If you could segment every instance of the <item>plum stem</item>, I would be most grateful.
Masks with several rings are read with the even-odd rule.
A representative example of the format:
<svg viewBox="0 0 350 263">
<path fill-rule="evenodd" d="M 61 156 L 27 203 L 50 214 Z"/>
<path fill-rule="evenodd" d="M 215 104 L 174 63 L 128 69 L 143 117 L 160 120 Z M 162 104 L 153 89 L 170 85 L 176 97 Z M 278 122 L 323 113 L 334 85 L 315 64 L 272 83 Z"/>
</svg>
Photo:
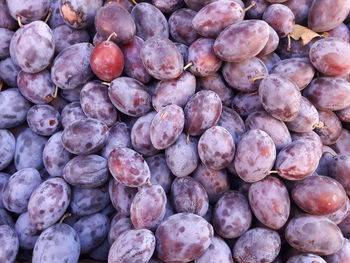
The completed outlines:
<svg viewBox="0 0 350 263">
<path fill-rule="evenodd" d="M 190 135 L 188 133 L 186 139 L 186 144 L 189 144 L 190 142 Z"/>
<path fill-rule="evenodd" d="M 150 178 L 147 178 L 147 182 L 146 180 L 147 186 L 151 187 L 152 185 L 151 180 L 150 182 Z"/>
<path fill-rule="evenodd" d="M 256 2 L 253 1 L 249 6 L 244 9 L 245 13 L 246 12 L 252 8 L 256 5 Z"/>
<path fill-rule="evenodd" d="M 55 98 L 57 98 L 58 92 L 58 88 L 56 85 L 54 93 L 52 97 Z"/>
<path fill-rule="evenodd" d="M 1 78 L 0 81 L 0 90 L 1 92 L 4 86 L 3 80 Z"/>
<path fill-rule="evenodd" d="M 136 0 L 131 0 L 131 2 L 135 5 L 137 5 L 138 4 Z"/>
<path fill-rule="evenodd" d="M 60 219 L 59 223 L 63 223 L 64 220 L 72 215 L 71 213 L 66 213 L 66 215 L 65 213 L 61 219 Z"/>
<path fill-rule="evenodd" d="M 44 21 L 45 23 L 49 23 L 48 22 L 51 17 L 52 13 L 52 9 L 50 8 L 46 17 Z"/>
<path fill-rule="evenodd" d="M 290 52 L 291 48 L 291 37 L 289 33 L 287 36 L 288 43 L 287 46 L 287 51 Z"/>
<path fill-rule="evenodd" d="M 252 95 L 256 95 L 260 92 L 257 91 L 253 91 L 255 92 L 250 92 L 246 94 Z"/>
<path fill-rule="evenodd" d="M 326 151 L 325 153 L 324 151 L 322 155 L 330 154 L 332 157 L 336 157 L 336 154 L 335 154 L 331 152 Z"/>
<path fill-rule="evenodd" d="M 312 128 L 317 129 L 325 129 L 323 130 L 327 129 L 327 126 L 323 124 L 325 123 L 321 122 L 319 123 L 313 126 L 315 127 Z"/>
<path fill-rule="evenodd" d="M 117 37 L 117 34 L 114 32 L 110 34 L 106 41 L 109 42 L 113 36 Z"/>
<path fill-rule="evenodd" d="M 267 77 L 265 76 L 258 76 L 251 79 L 254 83 L 256 80 L 264 79 Z"/>
<path fill-rule="evenodd" d="M 325 32 L 320 35 L 320 36 L 324 38 L 328 38 L 329 37 L 329 33 L 327 32 Z"/>
<path fill-rule="evenodd" d="M 21 16 L 17 15 L 18 26 L 19 25 L 22 29 L 24 26 L 21 21 Z"/>
<path fill-rule="evenodd" d="M 193 62 L 189 62 L 188 64 L 184 66 L 183 70 L 187 70 L 189 67 L 193 66 Z"/>
<path fill-rule="evenodd" d="M 101 82 L 102 85 L 105 85 L 109 87 L 111 86 L 111 83 L 107 82 Z"/>
<path fill-rule="evenodd" d="M 269 174 L 278 174 L 278 171 L 276 170 L 272 170 L 267 173 Z"/>
</svg>

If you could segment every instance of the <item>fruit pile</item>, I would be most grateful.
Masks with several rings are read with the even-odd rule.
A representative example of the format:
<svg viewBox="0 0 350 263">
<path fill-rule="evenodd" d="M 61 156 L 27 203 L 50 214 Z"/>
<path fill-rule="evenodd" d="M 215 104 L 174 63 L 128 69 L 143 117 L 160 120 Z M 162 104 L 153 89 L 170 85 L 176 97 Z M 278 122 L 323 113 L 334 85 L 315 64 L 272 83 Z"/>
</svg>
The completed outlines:
<svg viewBox="0 0 350 263">
<path fill-rule="evenodd" d="M 0 263 L 26 262 L 41 263 L 162 263 L 349 263 L 350 255 L 350 91 L 350 0 L 234 0 L 153 0 L 139 3 L 133 0 L 0 0 Z"/>
</svg>

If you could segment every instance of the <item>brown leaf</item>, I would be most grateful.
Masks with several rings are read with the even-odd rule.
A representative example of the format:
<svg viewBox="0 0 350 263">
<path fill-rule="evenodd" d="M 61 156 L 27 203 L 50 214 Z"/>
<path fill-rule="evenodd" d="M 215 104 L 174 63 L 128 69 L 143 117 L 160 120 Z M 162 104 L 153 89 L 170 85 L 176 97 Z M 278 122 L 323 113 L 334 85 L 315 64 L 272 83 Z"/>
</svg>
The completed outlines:
<svg viewBox="0 0 350 263">
<path fill-rule="evenodd" d="M 321 35 L 317 33 L 306 27 L 299 25 L 295 24 L 293 28 L 293 31 L 290 36 L 295 40 L 299 40 L 301 37 L 303 45 L 306 45 L 315 38 L 318 37 L 327 36 L 325 35 Z"/>
</svg>

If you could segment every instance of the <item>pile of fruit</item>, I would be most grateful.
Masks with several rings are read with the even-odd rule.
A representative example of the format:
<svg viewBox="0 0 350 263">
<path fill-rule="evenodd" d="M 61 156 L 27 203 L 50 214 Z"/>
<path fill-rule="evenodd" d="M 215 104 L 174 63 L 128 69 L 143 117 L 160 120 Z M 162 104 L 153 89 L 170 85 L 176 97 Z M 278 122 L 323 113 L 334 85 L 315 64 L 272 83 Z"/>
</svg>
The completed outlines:
<svg viewBox="0 0 350 263">
<path fill-rule="evenodd" d="M 0 0 L 0 263 L 26 262 L 41 263 L 162 263 L 350 263 L 350 91 L 350 0 L 150 0 L 143 2 L 125 0 Z"/>
</svg>

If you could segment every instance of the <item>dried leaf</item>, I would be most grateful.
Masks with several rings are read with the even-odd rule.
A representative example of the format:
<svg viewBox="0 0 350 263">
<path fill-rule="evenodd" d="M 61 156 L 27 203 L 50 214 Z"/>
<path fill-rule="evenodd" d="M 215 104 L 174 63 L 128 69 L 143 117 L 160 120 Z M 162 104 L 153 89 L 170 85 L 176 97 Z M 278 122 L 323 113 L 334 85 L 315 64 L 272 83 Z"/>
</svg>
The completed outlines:
<svg viewBox="0 0 350 263">
<path fill-rule="evenodd" d="M 299 25 L 295 24 L 293 28 L 293 31 L 290 36 L 295 40 L 299 40 L 301 37 L 303 45 L 307 45 L 310 41 L 317 37 L 320 37 L 324 35 L 319 35 L 319 34 L 306 27 Z"/>
</svg>

